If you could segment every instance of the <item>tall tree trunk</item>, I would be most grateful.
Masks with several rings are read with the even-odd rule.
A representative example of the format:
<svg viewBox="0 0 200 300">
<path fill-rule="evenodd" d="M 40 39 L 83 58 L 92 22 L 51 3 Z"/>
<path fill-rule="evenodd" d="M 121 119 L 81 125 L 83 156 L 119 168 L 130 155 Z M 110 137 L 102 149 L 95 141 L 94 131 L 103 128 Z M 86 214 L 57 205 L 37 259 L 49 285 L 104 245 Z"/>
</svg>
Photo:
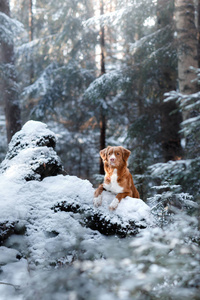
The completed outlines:
<svg viewBox="0 0 200 300">
<path fill-rule="evenodd" d="M 171 58 L 166 56 L 165 61 L 161 70 L 161 74 L 159 77 L 159 84 L 161 92 L 160 99 L 161 97 L 160 113 L 161 111 L 161 125 L 162 145 L 163 157 L 166 162 L 170 160 L 175 160 L 182 155 L 181 141 L 179 132 L 180 128 L 180 124 L 182 120 L 181 115 L 175 102 L 164 102 L 164 93 L 171 91 L 176 89 L 176 78 L 177 74 L 175 69 L 169 67 Z M 174 8 L 172 0 L 157 0 L 157 25 L 158 29 L 163 28 L 169 24 L 173 24 L 173 14 L 172 12 Z M 172 30 L 169 39 L 170 40 L 165 42 L 173 43 L 173 34 Z M 165 9 L 167 4 L 168 9 L 169 10 Z M 173 111 L 177 111 L 176 112 L 172 114 Z"/>
<path fill-rule="evenodd" d="M 191 94 L 197 92 L 197 84 L 193 81 L 196 76 L 190 69 L 191 66 L 198 68 L 197 42 L 197 29 L 195 25 L 195 13 L 194 0 L 175 0 L 175 9 L 176 25 L 178 44 L 178 75 L 179 89 L 182 94 Z M 190 112 L 183 112 L 183 119 L 186 120 L 190 116 Z"/>
<path fill-rule="evenodd" d="M 101 106 L 100 111 L 100 150 L 104 149 L 106 144 L 106 114 L 105 110 L 103 106 Z M 101 76 L 106 73 L 105 64 L 105 31 L 104 26 L 101 26 L 100 31 L 100 39 L 101 55 L 101 59 L 100 63 L 101 67 Z M 103 0 L 100 0 L 100 14 L 103 15 L 104 13 L 104 4 Z M 104 169 L 102 160 L 100 160 L 100 174 L 104 174 Z"/>
<path fill-rule="evenodd" d="M 100 39 L 101 55 L 101 62 L 100 60 L 101 68 L 101 75 L 105 74 L 106 73 L 105 66 L 105 30 L 104 26 L 101 26 L 100 31 Z M 100 15 L 103 15 L 104 13 L 104 4 L 103 0 L 100 0 Z"/>
<path fill-rule="evenodd" d="M 33 19 L 32 0 L 29 0 L 29 42 L 33 41 Z M 32 59 L 31 58 L 30 65 L 30 84 L 34 83 L 33 82 L 34 74 L 34 68 Z"/>
<path fill-rule="evenodd" d="M 198 0 L 197 7 L 197 40 L 198 46 L 197 50 L 198 54 L 198 68 L 200 68 L 200 0 Z"/>
<path fill-rule="evenodd" d="M 1 92 L 5 107 L 6 124 L 7 134 L 7 139 L 9 143 L 14 133 L 21 129 L 21 115 L 18 96 L 16 76 L 15 68 L 14 63 L 14 48 L 13 44 L 7 43 L 7 41 L 2 40 L 0 44 L 0 63 L 3 65 L 4 71 L 0 85 Z M 10 16 L 9 0 L 0 0 L 0 11 L 8 16 Z"/>
</svg>

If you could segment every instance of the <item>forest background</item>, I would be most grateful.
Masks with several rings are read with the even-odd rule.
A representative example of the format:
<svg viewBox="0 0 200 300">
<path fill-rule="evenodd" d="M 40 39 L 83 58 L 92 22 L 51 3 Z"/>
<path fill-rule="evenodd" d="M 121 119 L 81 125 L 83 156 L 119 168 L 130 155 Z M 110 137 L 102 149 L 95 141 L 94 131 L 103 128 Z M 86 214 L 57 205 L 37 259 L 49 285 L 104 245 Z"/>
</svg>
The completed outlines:
<svg viewBox="0 0 200 300">
<path fill-rule="evenodd" d="M 199 90 L 200 68 L 200 0 L 0 0 L 0 161 L 4 160 L 0 167 L 0 277 L 1 295 L 5 299 L 73 299 L 176 300 L 199 299 L 200 280 L 199 265 L 200 252 L 199 248 L 200 167 L 200 94 Z M 74 208 L 88 204 L 97 228 L 102 226 L 102 209 L 107 221 L 113 220 L 115 228 L 123 222 L 121 218 L 116 222 L 116 217 L 120 217 L 120 210 L 110 213 L 107 208 L 93 208 L 93 188 L 102 180 L 103 170 L 99 158 L 99 150 L 109 145 L 121 145 L 131 150 L 129 167 L 141 197 L 147 204 L 138 199 L 140 205 L 133 208 L 136 215 L 145 206 L 150 212 L 154 222 L 152 226 L 143 225 L 134 238 L 129 235 L 122 239 L 112 232 L 109 237 L 84 225 L 89 213 L 77 212 Z M 29 134 L 35 128 L 44 128 L 45 124 L 28 122 L 29 136 L 15 135 L 7 153 L 8 144 L 14 134 L 29 120 L 37 120 L 45 123 L 57 136 L 57 152 L 68 175 L 75 175 L 89 181 L 70 176 L 48 177 L 41 181 L 33 180 L 25 181 L 26 175 L 34 170 L 34 165 L 46 167 L 43 152 L 31 147 L 39 139 L 31 140 L 37 133 Z M 126 222 L 133 229 L 135 214 L 127 221 L 131 213 L 125 210 Z M 72 205 L 73 211 L 58 210 L 64 203 Z M 23 150 L 17 155 L 22 143 Z M 33 153 L 43 153 L 39 157 Z M 94 216 L 100 216 L 97 222 Z"/>
<path fill-rule="evenodd" d="M 200 123 L 199 110 L 200 104 L 198 86 L 200 55 L 200 1 L 194 0 L 111 0 L 107 1 L 79 0 L 66 1 L 16 0 L 1 0 L 0 7 L 0 60 L 1 82 L 0 114 L 1 122 L 0 159 L 4 159 L 8 143 L 15 132 L 29 119 L 39 120 L 46 123 L 58 136 L 57 151 L 68 174 L 86 178 L 97 185 L 99 178 L 98 174 L 103 174 L 102 166 L 99 162 L 99 150 L 109 145 L 122 145 L 132 151 L 129 166 L 142 199 L 146 200 L 153 192 L 149 188 L 153 185 L 181 186 L 182 191 L 191 194 L 197 202 L 200 186 L 199 180 L 200 170 L 200 140 L 199 131 Z"/>
</svg>

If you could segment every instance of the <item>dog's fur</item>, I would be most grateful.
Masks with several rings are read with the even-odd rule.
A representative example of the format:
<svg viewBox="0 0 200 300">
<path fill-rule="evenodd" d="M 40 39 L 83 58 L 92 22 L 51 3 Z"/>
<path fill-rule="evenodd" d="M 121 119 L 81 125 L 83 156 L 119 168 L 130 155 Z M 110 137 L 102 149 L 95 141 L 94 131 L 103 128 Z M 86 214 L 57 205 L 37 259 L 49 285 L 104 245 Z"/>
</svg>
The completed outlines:
<svg viewBox="0 0 200 300">
<path fill-rule="evenodd" d="M 103 190 L 109 191 L 117 195 L 111 203 L 109 207 L 110 210 L 115 210 L 122 199 L 128 196 L 135 198 L 140 198 L 139 193 L 136 188 L 133 181 L 132 176 L 129 171 L 127 167 L 127 161 L 129 156 L 131 152 L 128 150 L 120 146 L 114 147 L 108 146 L 108 147 L 100 151 L 100 155 L 103 161 L 104 165 L 105 175 L 104 179 L 104 183 L 99 185 L 94 194 L 94 205 L 97 207 L 102 204 L 102 194 Z"/>
</svg>

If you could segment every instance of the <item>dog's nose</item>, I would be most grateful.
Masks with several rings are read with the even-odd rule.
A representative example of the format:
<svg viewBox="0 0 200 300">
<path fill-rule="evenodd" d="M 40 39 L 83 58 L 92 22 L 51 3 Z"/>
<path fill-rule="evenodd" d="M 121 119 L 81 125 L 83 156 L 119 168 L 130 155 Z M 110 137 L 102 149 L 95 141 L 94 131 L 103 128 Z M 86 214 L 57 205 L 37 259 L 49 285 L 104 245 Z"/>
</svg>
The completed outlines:
<svg viewBox="0 0 200 300">
<path fill-rule="evenodd" d="M 116 160 L 114 158 L 110 158 L 110 161 L 113 162 Z"/>
</svg>

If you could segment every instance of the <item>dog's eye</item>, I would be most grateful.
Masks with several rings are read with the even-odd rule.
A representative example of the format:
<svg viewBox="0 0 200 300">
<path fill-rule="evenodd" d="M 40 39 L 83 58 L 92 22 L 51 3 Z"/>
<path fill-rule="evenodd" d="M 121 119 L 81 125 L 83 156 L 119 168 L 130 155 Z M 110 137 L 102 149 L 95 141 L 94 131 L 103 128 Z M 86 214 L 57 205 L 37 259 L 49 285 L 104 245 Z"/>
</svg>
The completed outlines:
<svg viewBox="0 0 200 300">
<path fill-rule="evenodd" d="M 109 157 L 111 154 L 112 153 L 108 153 Z"/>
<path fill-rule="evenodd" d="M 117 153 L 117 155 L 120 155 L 120 153 Z"/>
</svg>

